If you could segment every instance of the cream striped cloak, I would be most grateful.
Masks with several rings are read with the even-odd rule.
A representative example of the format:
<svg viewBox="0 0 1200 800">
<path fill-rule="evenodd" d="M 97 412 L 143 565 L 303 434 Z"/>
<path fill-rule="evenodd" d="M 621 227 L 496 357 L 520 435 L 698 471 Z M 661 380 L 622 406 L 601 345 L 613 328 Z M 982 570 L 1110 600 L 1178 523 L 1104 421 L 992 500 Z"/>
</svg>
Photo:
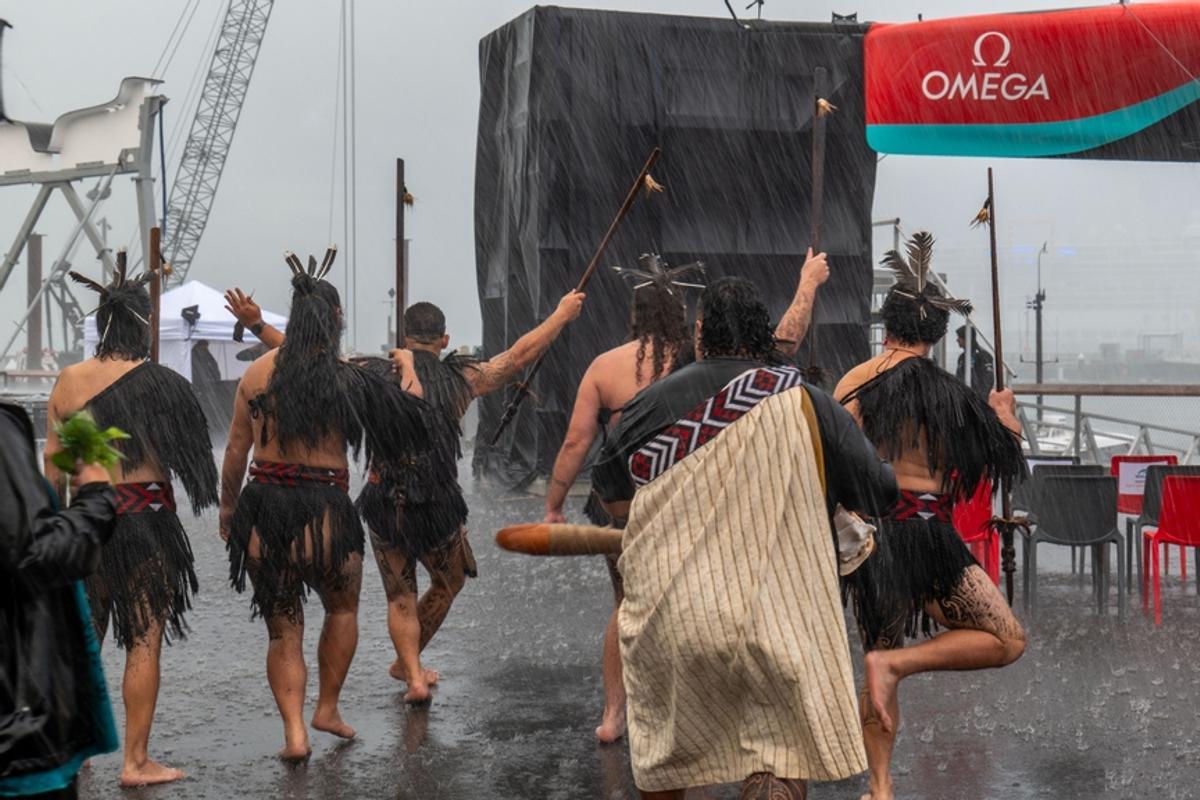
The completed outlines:
<svg viewBox="0 0 1200 800">
<path fill-rule="evenodd" d="M 838 581 L 836 558 L 814 446 L 821 446 L 805 389 L 795 388 L 764 399 L 715 437 L 637 491 L 631 509 L 620 563 L 626 594 L 619 613 L 621 650 L 628 701 L 629 740 L 636 786 L 648 792 L 741 781 L 749 774 L 766 771 L 782 778 L 837 780 L 862 772 L 866 766 Z"/>
</svg>

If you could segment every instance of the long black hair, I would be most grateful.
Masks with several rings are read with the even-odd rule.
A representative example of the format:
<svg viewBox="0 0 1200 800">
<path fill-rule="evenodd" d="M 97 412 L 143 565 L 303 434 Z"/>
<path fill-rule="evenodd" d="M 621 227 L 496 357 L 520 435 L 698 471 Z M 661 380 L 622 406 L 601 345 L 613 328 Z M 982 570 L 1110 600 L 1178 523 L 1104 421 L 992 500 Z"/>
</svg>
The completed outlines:
<svg viewBox="0 0 1200 800">
<path fill-rule="evenodd" d="M 634 290 L 631 310 L 630 329 L 631 338 L 639 343 L 637 354 L 635 379 L 640 383 L 642 376 L 642 366 L 649 350 L 652 372 L 652 381 L 662 377 L 667 365 L 667 359 L 675 356 L 688 343 L 687 315 L 684 301 L 667 286 L 657 282 L 652 282 Z"/>
<path fill-rule="evenodd" d="M 285 340 L 280 347 L 266 392 L 275 424 L 275 433 L 282 451 L 295 443 L 314 449 L 330 435 L 346 435 L 353 426 L 352 420 L 346 419 L 346 397 L 339 377 L 341 332 L 340 297 L 334 285 L 301 272 L 292 278 L 293 293 Z"/>
<path fill-rule="evenodd" d="M 704 357 L 737 356 L 765 361 L 771 357 L 775 344 L 769 313 L 759 294 L 757 287 L 747 279 L 739 277 L 725 277 L 714 282 L 705 288 L 700 301 L 700 318 L 702 322 L 700 337 L 700 352 Z"/>
</svg>

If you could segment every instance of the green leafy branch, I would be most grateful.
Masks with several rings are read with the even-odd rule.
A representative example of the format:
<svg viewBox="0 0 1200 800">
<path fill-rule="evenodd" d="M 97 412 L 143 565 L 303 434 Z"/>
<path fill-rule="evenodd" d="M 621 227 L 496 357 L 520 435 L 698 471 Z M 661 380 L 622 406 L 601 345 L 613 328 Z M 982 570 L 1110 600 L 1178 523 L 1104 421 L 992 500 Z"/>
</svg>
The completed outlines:
<svg viewBox="0 0 1200 800">
<path fill-rule="evenodd" d="M 111 471 L 124 456 L 110 442 L 130 438 L 129 434 L 115 427 L 100 430 L 90 412 L 84 410 L 69 415 L 61 422 L 55 424 L 55 431 L 62 449 L 51 457 L 52 463 L 63 472 L 73 472 L 77 463 L 97 464 Z"/>
</svg>

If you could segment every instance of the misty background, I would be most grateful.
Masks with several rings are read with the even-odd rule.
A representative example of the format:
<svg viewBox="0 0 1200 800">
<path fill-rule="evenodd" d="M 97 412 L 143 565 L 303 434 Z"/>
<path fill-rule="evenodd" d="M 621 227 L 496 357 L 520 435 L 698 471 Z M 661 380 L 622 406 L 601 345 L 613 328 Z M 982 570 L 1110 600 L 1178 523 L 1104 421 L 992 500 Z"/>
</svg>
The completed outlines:
<svg viewBox="0 0 1200 800">
<path fill-rule="evenodd" d="M 1200 282 L 1195 278 L 1200 248 L 1200 165 L 942 158 L 886 156 L 879 165 L 873 218 L 900 218 L 905 233 L 928 228 L 939 240 L 934 266 L 947 276 L 952 292 L 976 300 L 978 325 L 991 332 L 986 233 L 968 227 L 986 194 L 985 167 L 995 167 L 1007 360 L 1033 355 L 1033 320 L 1024 303 L 1036 291 L 1035 253 L 1047 242 L 1043 263 L 1048 358 L 1098 353 L 1101 343 L 1116 343 L 1124 350 L 1157 348 L 1171 360 L 1200 361 Z M 406 232 L 411 241 L 409 301 L 430 300 L 446 310 L 453 345 L 479 343 L 481 326 L 475 280 L 473 199 L 479 89 L 478 40 L 531 7 L 511 0 L 449 0 L 442 2 L 355 0 L 358 292 L 346 344 L 373 352 L 385 343 L 394 265 L 394 158 L 406 159 L 407 184 L 417 203 L 408 211 Z M 288 284 L 282 251 L 320 254 L 331 240 L 347 255 L 350 238 L 343 225 L 341 127 L 335 106 L 341 3 L 330 0 L 284 0 L 275 4 L 208 226 L 188 276 L 218 288 L 239 285 L 270 310 L 287 313 Z M 13 119 L 49 122 L 65 111 L 108 101 L 125 75 L 149 75 L 189 0 L 24 1 L 0 3 L 0 15 L 14 26 L 4 37 L 2 76 L 7 114 Z M 210 32 L 225 12 L 226 0 L 199 0 L 180 45 L 162 75 L 168 150 L 167 181 L 174 180 L 177 160 L 195 107 L 183 101 L 208 68 Z M 765 18 L 829 22 L 831 10 L 881 22 L 1044 9 L 1045 0 L 907 0 L 824 3 L 767 0 Z M 727 18 L 722 0 L 603 0 L 560 5 Z M 110 246 L 133 245 L 136 231 L 132 177 L 121 176 L 101 212 L 111 225 Z M 36 190 L 27 186 L 0 190 L 0 244 L 7 249 Z M 56 195 L 39 224 L 48 269 L 74 219 Z M 4 339 L 25 303 L 24 269 L 18 268 L 0 295 Z M 75 269 L 100 272 L 87 246 L 79 248 Z M 876 228 L 876 255 L 892 245 L 891 228 Z M 1058 0 L 1059 7 L 1095 5 L 1095 0 Z M 331 277 L 344 291 L 341 265 Z M 595 220 L 598 237 L 609 221 Z"/>
</svg>

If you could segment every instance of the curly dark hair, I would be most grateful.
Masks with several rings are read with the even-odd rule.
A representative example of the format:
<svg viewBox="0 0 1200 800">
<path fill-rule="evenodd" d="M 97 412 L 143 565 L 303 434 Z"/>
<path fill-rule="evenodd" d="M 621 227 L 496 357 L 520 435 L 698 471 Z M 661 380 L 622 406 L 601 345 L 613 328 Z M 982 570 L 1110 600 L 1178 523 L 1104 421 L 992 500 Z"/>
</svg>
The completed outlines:
<svg viewBox="0 0 1200 800">
<path fill-rule="evenodd" d="M 774 351 L 775 341 L 768 311 L 759 294 L 757 287 L 749 280 L 739 277 L 724 277 L 708 285 L 701 296 L 699 317 L 702 321 L 700 340 L 700 352 L 704 357 L 741 356 L 766 361 Z"/>
<path fill-rule="evenodd" d="M 292 279 L 293 294 L 284 343 L 280 347 L 266 392 L 280 448 L 285 451 L 293 442 L 315 449 L 330 435 L 343 434 L 348 430 L 347 420 L 341 418 L 346 405 L 343 389 L 338 378 L 341 333 L 340 296 L 333 285 L 323 280 L 318 281 L 306 274 L 297 274 Z"/>
<path fill-rule="evenodd" d="M 935 344 L 943 338 L 946 333 L 950 314 L 948 310 L 936 306 L 920 297 L 912 297 L 911 290 L 895 286 L 888 292 L 881 309 L 881 314 L 888 337 L 904 344 Z M 938 287 L 932 284 L 927 284 L 924 291 L 925 296 L 943 297 L 942 293 Z"/>
<path fill-rule="evenodd" d="M 148 290 L 143 286 L 130 282 L 118 288 L 110 288 L 106 291 L 96 312 L 96 320 L 99 339 L 94 354 L 98 358 L 114 357 L 141 361 L 149 356 L 151 348 L 150 315 L 150 299 Z"/>
<path fill-rule="evenodd" d="M 687 346 L 689 337 L 686 308 L 682 299 L 665 286 L 654 282 L 634 290 L 630 322 L 630 337 L 639 343 L 635 377 L 640 384 L 642 376 L 642 366 L 649 348 L 653 380 L 661 378 L 666 368 L 666 361 Z"/>
</svg>

